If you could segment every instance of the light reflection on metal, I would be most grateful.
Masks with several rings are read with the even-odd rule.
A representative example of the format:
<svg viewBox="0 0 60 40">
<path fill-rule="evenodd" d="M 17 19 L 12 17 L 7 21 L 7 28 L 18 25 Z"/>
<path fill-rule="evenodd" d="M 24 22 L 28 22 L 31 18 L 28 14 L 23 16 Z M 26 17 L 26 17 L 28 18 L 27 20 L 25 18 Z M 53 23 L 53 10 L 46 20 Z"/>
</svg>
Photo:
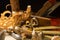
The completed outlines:
<svg viewBox="0 0 60 40">
<path fill-rule="evenodd" d="M 60 36 L 54 36 L 50 39 L 53 40 L 60 40 Z"/>
<path fill-rule="evenodd" d="M 0 26 L 5 28 L 6 29 L 12 25 L 12 27 L 19 25 L 19 23 L 23 20 L 25 20 L 29 17 L 31 8 L 30 7 L 32 6 L 28 6 L 27 10 L 25 11 L 27 12 L 19 12 L 11 11 L 13 12 L 8 11 L 4 11 L 1 15 L 0 22 Z M 10 14 L 9 17 L 5 16 L 7 13 Z M 12 16 L 11 17 L 11 15 L 12 15 Z"/>
</svg>

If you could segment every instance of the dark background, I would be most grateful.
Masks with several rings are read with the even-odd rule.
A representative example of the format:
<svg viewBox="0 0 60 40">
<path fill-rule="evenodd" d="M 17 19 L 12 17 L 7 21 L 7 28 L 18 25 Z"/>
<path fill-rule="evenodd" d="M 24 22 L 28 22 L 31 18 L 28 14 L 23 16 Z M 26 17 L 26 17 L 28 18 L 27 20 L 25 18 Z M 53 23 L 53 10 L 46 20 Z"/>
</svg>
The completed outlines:
<svg viewBox="0 0 60 40">
<path fill-rule="evenodd" d="M 27 5 L 31 5 L 32 9 L 33 12 L 37 12 L 43 5 L 47 0 L 22 0 L 18 1 L 20 2 L 20 9 L 22 10 L 26 10 Z M 0 13 L 1 13 L 6 10 L 7 10 L 5 7 L 6 5 L 10 3 L 9 0 L 0 0 Z M 59 11 L 59 12 L 53 12 L 54 14 L 51 14 L 53 15 L 51 16 L 56 15 L 55 13 L 58 13 L 57 17 L 59 15 L 60 17 L 60 11 L 58 10 L 60 10 L 59 8 L 60 8 L 60 6 L 57 10 L 58 11 Z M 60 0 L 56 0 L 59 1 L 60 1 Z"/>
<path fill-rule="evenodd" d="M 37 12 L 47 0 L 21 0 L 19 1 L 20 3 L 20 8 L 21 10 L 25 10 L 27 6 L 27 5 L 31 5 L 32 6 L 32 10 L 33 12 Z M 0 13 L 6 10 L 5 6 L 8 4 L 9 4 L 9 0 L 0 0 Z"/>
</svg>

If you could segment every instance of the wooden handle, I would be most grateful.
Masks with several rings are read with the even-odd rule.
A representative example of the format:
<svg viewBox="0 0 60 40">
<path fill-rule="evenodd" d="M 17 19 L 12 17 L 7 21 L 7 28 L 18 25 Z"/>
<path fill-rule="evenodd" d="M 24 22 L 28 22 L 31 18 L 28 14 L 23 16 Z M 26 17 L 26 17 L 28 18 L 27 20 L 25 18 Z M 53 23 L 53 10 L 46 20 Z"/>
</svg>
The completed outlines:
<svg viewBox="0 0 60 40">
<path fill-rule="evenodd" d="M 20 9 L 19 0 L 10 0 L 10 4 L 11 4 L 12 11 L 20 11 Z"/>
</svg>

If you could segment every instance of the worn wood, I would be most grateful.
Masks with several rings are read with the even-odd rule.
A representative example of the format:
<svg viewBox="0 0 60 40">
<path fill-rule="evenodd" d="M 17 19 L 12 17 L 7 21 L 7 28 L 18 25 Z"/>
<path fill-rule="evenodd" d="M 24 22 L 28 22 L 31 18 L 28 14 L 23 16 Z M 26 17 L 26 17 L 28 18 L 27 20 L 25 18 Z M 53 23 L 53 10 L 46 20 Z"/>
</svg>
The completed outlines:
<svg viewBox="0 0 60 40">
<path fill-rule="evenodd" d="M 50 26 L 51 25 L 50 20 L 52 19 L 43 17 L 31 15 L 32 17 L 36 17 L 38 21 L 40 27 L 41 26 Z"/>
<path fill-rule="evenodd" d="M 12 11 L 20 11 L 20 5 L 18 4 L 20 4 L 19 1 L 20 0 L 10 0 L 10 4 L 11 4 Z"/>
<path fill-rule="evenodd" d="M 36 14 L 38 16 L 42 16 L 47 10 L 48 9 L 53 5 L 48 1 L 46 2 L 45 3 L 42 7 Z"/>
</svg>

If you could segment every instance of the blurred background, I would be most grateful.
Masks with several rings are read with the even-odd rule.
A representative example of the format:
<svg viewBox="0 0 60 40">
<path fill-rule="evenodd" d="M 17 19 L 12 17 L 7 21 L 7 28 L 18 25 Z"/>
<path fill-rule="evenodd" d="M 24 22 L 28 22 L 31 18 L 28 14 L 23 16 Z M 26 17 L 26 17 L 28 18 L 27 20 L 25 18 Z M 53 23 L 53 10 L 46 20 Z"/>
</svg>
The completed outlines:
<svg viewBox="0 0 60 40">
<path fill-rule="evenodd" d="M 32 11 L 36 12 L 41 8 L 45 1 L 46 2 L 48 0 L 20 0 L 20 8 L 23 10 L 25 10 L 27 6 L 27 5 L 31 5 L 32 7 Z M 9 0 L 0 0 L 0 12 L 4 12 L 2 11 L 6 10 L 5 7 L 8 3 L 9 5 Z"/>
<path fill-rule="evenodd" d="M 20 2 L 20 8 L 21 10 L 26 10 L 27 7 L 27 5 L 31 5 L 32 8 L 32 12 L 37 12 L 38 10 L 41 9 L 41 8 L 43 5 L 47 0 L 21 0 L 19 1 Z M 9 0 L 0 0 L 0 13 L 4 12 L 5 10 L 8 10 L 5 8 L 7 4 L 9 4 L 10 3 Z M 57 9 L 51 15 L 54 15 L 55 16 L 59 15 L 60 14 L 60 11 L 59 10 L 60 10 L 60 7 Z M 8 8 L 10 10 L 12 9 L 10 7 Z M 57 1 L 60 1 L 60 0 L 57 0 Z M 58 13 L 58 14 L 57 13 Z M 57 14 L 57 15 L 56 14 Z"/>
</svg>

